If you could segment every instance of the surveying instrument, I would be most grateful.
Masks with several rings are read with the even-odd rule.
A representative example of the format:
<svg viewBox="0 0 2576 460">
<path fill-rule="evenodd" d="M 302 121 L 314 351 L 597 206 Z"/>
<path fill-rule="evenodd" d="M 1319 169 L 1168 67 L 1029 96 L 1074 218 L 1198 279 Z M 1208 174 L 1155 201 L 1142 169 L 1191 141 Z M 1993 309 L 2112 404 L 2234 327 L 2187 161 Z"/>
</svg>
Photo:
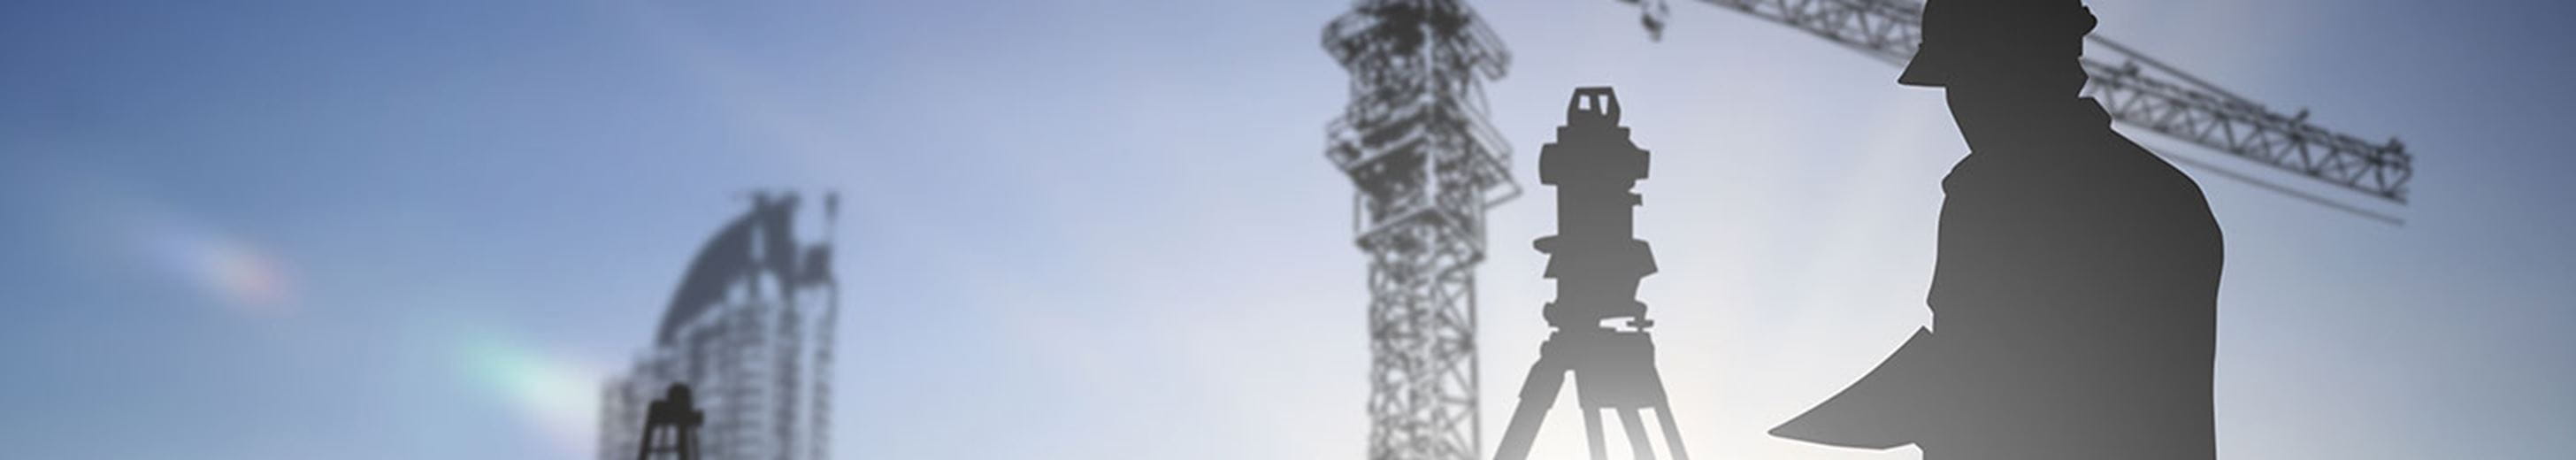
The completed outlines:
<svg viewBox="0 0 2576 460">
<path fill-rule="evenodd" d="M 695 406 L 688 385 L 673 382 L 668 387 L 664 398 L 650 402 L 646 415 L 646 422 L 638 445 L 637 460 L 669 459 L 674 460 L 699 460 L 697 429 L 706 422 L 704 412 Z"/>
<path fill-rule="evenodd" d="M 1645 304 L 1634 298 L 1640 279 L 1657 271 L 1647 242 L 1634 238 L 1633 208 L 1640 205 L 1643 197 L 1631 191 L 1637 181 L 1647 177 L 1649 153 L 1632 144 L 1627 127 L 1619 126 L 1620 109 L 1611 87 L 1577 88 L 1568 103 L 1567 123 L 1557 129 L 1557 142 L 1545 145 L 1540 156 L 1540 183 L 1558 187 L 1558 234 L 1537 239 L 1534 246 L 1551 257 L 1544 276 L 1557 280 L 1557 299 L 1544 307 L 1544 317 L 1553 329 L 1528 375 L 1495 460 L 1526 460 L 1538 428 L 1559 396 L 1569 372 L 1575 376 L 1591 460 L 1607 460 L 1601 419 L 1604 408 L 1616 411 L 1636 460 L 1656 459 L 1639 411 L 1653 408 L 1672 460 L 1688 460 L 1655 363 Z"/>
</svg>

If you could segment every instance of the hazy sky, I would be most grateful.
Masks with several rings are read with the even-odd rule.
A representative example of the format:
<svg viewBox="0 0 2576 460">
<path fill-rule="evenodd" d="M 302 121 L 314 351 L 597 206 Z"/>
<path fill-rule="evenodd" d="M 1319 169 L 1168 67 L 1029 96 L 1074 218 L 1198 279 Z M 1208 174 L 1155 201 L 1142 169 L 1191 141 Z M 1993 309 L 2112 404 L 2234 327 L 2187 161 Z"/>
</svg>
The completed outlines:
<svg viewBox="0 0 2576 460">
<path fill-rule="evenodd" d="M 0 440 L 33 459 L 590 458 L 599 380 L 641 351 L 689 256 L 758 189 L 840 190 L 842 309 L 833 452 L 841 458 L 1297 459 L 1362 457 L 1366 361 L 1362 257 L 1350 243 L 1349 183 L 1322 158 L 1323 127 L 1346 103 L 1346 75 L 1317 47 L 1321 25 L 1348 7 L 1343 1 L 926 2 L 592 1 L 345 2 L 12 2 L 0 8 L 0 313 Z M 2420 165 L 2403 227 L 2373 222 L 2197 170 L 2228 238 L 2217 383 L 2221 456 L 2240 459 L 2563 459 L 2576 419 L 2576 222 L 2564 137 L 2576 43 L 2563 2 L 2339 0 L 2091 0 L 2104 33 L 2261 101 L 2367 138 L 2403 135 Z M 1638 224 L 1663 269 L 1645 282 L 1667 382 L 1693 452 L 1712 459 L 1908 459 L 1914 451 L 1867 452 L 1798 444 L 1761 434 L 1864 373 L 1925 319 L 1939 178 L 1964 151 L 1935 91 L 1894 86 L 1895 69 L 1784 27 L 1682 1 L 1662 42 L 1648 42 L 1632 8 L 1607 0 L 1511 0 L 1477 5 L 1514 52 L 1512 74 L 1487 92 L 1528 196 L 1495 210 L 1491 260 L 1481 269 L 1486 448 L 1490 451 L 1544 331 L 1538 307 L 1553 294 L 1527 241 L 1553 232 L 1551 191 L 1535 184 L 1535 161 L 1574 86 L 1616 85 L 1637 142 L 1657 155 Z M 1538 450 L 1561 459 L 1581 451 L 1576 418 L 1561 411 Z M 2126 128 L 2152 148 L 2223 164 L 2239 163 Z"/>
</svg>

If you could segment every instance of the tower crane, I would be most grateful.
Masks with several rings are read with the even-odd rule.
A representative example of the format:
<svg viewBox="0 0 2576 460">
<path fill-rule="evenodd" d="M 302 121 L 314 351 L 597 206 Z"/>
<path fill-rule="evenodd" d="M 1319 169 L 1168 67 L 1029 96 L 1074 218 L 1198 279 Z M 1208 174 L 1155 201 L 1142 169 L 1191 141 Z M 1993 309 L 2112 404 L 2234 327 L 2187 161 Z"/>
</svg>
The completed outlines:
<svg viewBox="0 0 2576 460">
<path fill-rule="evenodd" d="M 2080 63 L 2090 79 L 2082 94 L 2098 100 L 2113 120 L 2384 201 L 2404 205 L 2412 175 L 2412 156 L 2398 139 L 2374 142 L 2311 124 L 2306 109 L 2286 116 L 2096 34 L 2086 39 L 2108 55 L 2087 54 Z M 1915 54 L 1920 38 L 1920 0 L 1698 0 L 1704 3 L 1795 28 L 1890 64 L 1901 65 Z M 1664 0 L 1617 0 L 1643 8 L 1642 26 L 1659 40 L 1669 8 Z M 2323 204 L 2367 215 L 2368 211 L 2212 167 L 2222 173 Z M 2175 158 L 2208 167 L 2207 163 Z"/>
</svg>

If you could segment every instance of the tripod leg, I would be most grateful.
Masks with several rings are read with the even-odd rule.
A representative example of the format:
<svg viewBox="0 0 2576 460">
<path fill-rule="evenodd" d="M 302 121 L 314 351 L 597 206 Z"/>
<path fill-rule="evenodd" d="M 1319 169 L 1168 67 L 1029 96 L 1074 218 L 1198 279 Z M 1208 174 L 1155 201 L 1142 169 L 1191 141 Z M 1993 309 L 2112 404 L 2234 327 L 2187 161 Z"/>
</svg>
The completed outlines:
<svg viewBox="0 0 2576 460">
<path fill-rule="evenodd" d="M 1607 460 L 1606 448 L 1603 436 L 1600 408 L 1594 407 L 1582 407 L 1587 433 L 1587 441 L 1591 460 Z"/>
<path fill-rule="evenodd" d="M 1655 460 L 1652 447 L 1637 408 L 1629 407 L 1622 407 L 1617 409 L 1625 433 L 1631 446 L 1632 453 L 1637 460 Z"/>
<path fill-rule="evenodd" d="M 1526 460 L 1536 432 L 1559 395 L 1567 370 L 1548 357 L 1543 347 L 1541 358 L 1532 367 L 1526 379 L 1520 395 L 1520 402 L 1514 413 L 1496 453 L 1495 460 Z"/>
<path fill-rule="evenodd" d="M 1656 412 L 1667 443 L 1667 448 L 1670 452 L 1671 460 L 1688 460 L 1689 458 L 1678 430 L 1675 418 L 1671 413 L 1671 409 L 1668 404 L 1658 404 L 1653 408 Z"/>
</svg>

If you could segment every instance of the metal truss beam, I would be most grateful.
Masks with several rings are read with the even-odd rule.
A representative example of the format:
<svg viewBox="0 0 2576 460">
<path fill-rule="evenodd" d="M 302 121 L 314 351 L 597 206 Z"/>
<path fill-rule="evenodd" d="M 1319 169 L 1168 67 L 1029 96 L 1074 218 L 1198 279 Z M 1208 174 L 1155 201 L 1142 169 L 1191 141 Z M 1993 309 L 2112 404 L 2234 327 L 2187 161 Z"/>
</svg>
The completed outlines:
<svg viewBox="0 0 2576 460">
<path fill-rule="evenodd" d="M 2306 111 L 2287 116 L 2232 94 L 2099 35 L 2089 37 L 2096 50 L 2083 59 L 2082 66 L 2091 79 L 2083 94 L 2099 100 L 2115 121 L 2391 202 L 2405 203 L 2413 171 L 2411 155 L 2397 139 L 2375 143 L 2308 123 Z M 1705 3 L 1792 27 L 1891 64 L 1901 64 L 1912 57 L 1920 40 L 1920 2 L 1912 0 L 1699 0 Z M 1652 33 L 1660 34 L 1666 12 L 1663 0 L 1620 0 L 1645 6 L 1644 26 Z"/>
</svg>

